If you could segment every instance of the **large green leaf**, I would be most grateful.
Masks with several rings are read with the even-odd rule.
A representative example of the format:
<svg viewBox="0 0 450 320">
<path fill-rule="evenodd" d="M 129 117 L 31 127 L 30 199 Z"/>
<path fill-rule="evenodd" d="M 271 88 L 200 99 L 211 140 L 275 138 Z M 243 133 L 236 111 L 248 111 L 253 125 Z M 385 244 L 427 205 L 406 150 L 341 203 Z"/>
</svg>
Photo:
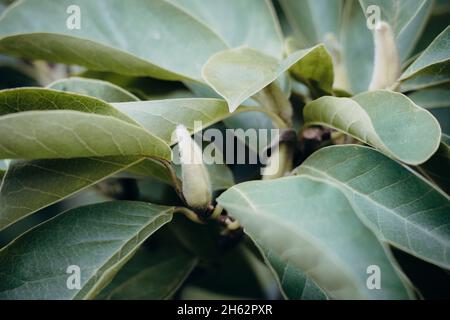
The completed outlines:
<svg viewBox="0 0 450 320">
<path fill-rule="evenodd" d="M 267 264 L 268 264 L 278 280 L 279 286 L 282 292 L 287 299 L 298 300 L 324 300 L 328 298 L 325 294 L 310 277 L 307 276 L 292 263 L 284 259 L 278 254 L 276 252 L 265 247 L 258 247 L 262 252 Z"/>
<path fill-rule="evenodd" d="M 210 58 L 203 68 L 203 78 L 215 91 L 227 100 L 231 112 L 237 109 L 240 104 L 273 82 L 297 63 L 301 63 L 302 59 L 308 59 L 307 61 L 316 63 L 319 57 L 323 57 L 324 49 L 321 45 L 308 49 L 294 52 L 285 59 L 281 61 L 250 48 L 240 48 L 219 52 Z M 318 73 L 311 72 L 310 68 L 303 64 L 298 67 L 296 75 L 301 71 L 307 70 L 300 75 L 308 80 L 315 81 L 319 83 L 325 80 L 328 88 L 330 84 L 330 73 L 323 74 L 321 69 Z"/>
<path fill-rule="evenodd" d="M 450 203 L 448 197 L 409 169 L 388 158 L 380 153 L 370 148 L 358 146 L 334 146 L 320 150 L 307 159 L 295 172 L 303 176 L 307 175 L 321 179 L 330 184 L 336 185 L 346 194 L 357 211 L 386 241 L 421 258 L 446 268 L 450 268 L 450 258 L 447 253 L 450 246 Z"/>
<path fill-rule="evenodd" d="M 157 100 L 177 98 L 183 98 L 192 97 L 192 94 L 185 88 L 181 82 L 167 81 L 149 77 L 138 77 L 128 76 L 111 72 L 105 72 L 99 71 L 87 70 L 77 75 L 85 79 L 102 80 L 113 84 L 125 90 L 139 98 L 139 100 Z M 200 86 L 201 84 L 193 81 L 190 83 L 195 83 Z"/>
<path fill-rule="evenodd" d="M 433 40 L 448 26 L 448 22 L 450 19 L 450 2 L 447 0 L 435 0 L 434 3 L 433 9 L 427 23 L 425 28 L 417 44 L 413 54 L 419 53 L 426 49 Z"/>
<path fill-rule="evenodd" d="M 0 205 L 2 209 L 0 229 L 43 207 L 59 201 L 70 195 L 134 164 L 141 161 L 141 157 L 104 157 L 96 158 L 89 158 L 37 160 L 33 161 L 12 161 L 0 190 Z M 32 88 L 8 90 L 0 91 L 0 115 L 36 110 L 72 110 L 112 116 L 131 123 L 138 124 L 108 104 L 100 100 L 76 94 L 60 92 L 48 89 Z M 67 88 L 82 94 L 85 87 L 91 93 L 99 93 L 98 98 L 104 98 L 103 93 L 112 92 L 115 88 L 106 83 L 99 82 L 83 81 L 76 79 L 69 79 L 54 83 L 55 87 Z M 116 97 L 123 92 L 116 91 L 111 97 Z"/>
<path fill-rule="evenodd" d="M 388 91 L 382 90 L 360 94 L 352 98 L 323 97 L 306 105 L 304 112 L 305 124 L 310 125 L 324 125 L 337 129 L 363 142 L 371 145 L 390 156 L 409 164 L 421 164 L 430 158 L 438 148 L 441 135 L 439 123 L 428 111 L 419 107 L 404 95 Z"/>
<path fill-rule="evenodd" d="M 448 194 L 450 194 L 450 136 L 443 134 L 442 139 L 440 146 L 438 150 L 435 155 L 420 167 L 425 170 L 426 174 L 430 179 L 436 183 Z"/>
<path fill-rule="evenodd" d="M 294 267 L 314 280 L 331 298 L 344 299 L 404 299 L 410 296 L 409 291 L 402 282 L 402 277 L 393 265 L 388 253 L 369 229 L 361 223 L 345 195 L 334 186 L 306 177 L 289 177 L 276 180 L 251 182 L 238 185 L 228 190 L 218 198 L 218 202 L 233 216 L 241 222 L 247 234 L 263 249 L 261 253 L 272 252 L 287 265 Z M 365 285 L 368 277 L 367 268 L 373 265 L 379 266 L 382 274 L 380 290 L 371 290 Z"/>
<path fill-rule="evenodd" d="M 326 41 L 332 34 L 337 38 L 338 36 L 341 20 L 343 1 L 339 0 L 332 1 L 326 0 L 305 0 L 301 1 L 295 0 L 280 0 L 280 3 L 297 40 L 302 48 L 307 48 Z"/>
<path fill-rule="evenodd" d="M 432 88 L 415 91 L 407 96 L 412 100 L 418 105 L 424 108 L 429 109 L 446 108 L 450 108 L 450 88 L 442 88 L 438 87 L 436 88 Z"/>
<path fill-rule="evenodd" d="M 202 129 L 227 118 L 231 115 L 228 109 L 225 101 L 217 99 L 199 98 L 181 99 L 163 100 L 134 102 L 116 103 L 112 104 L 116 109 L 127 115 L 145 128 L 164 140 L 173 145 L 176 141 L 172 134 L 178 124 L 182 124 L 186 126 L 189 131 L 192 132 L 196 121 L 202 124 L 202 128 L 196 128 L 197 130 Z M 251 111 L 250 108 L 242 107 L 237 112 Z"/>
<path fill-rule="evenodd" d="M 142 157 L 94 157 L 92 158 L 56 159 L 48 159 L 28 161 L 12 161 L 4 177 L 0 190 L 0 205 L 2 209 L 0 213 L 0 231 L 10 225 L 40 209 L 62 200 L 92 185 L 141 161 Z"/>
<path fill-rule="evenodd" d="M 402 83 L 400 88 L 404 91 L 414 90 L 439 84 L 449 82 L 450 80 L 450 27 L 447 27 L 429 46 L 408 68 L 401 77 Z"/>
<path fill-rule="evenodd" d="M 334 79 L 333 66 L 333 61 L 332 57 L 328 52 L 323 45 L 321 45 L 305 56 L 292 66 L 293 67 L 289 70 L 295 79 L 308 85 L 313 96 L 320 96 L 325 94 L 330 95 L 333 93 L 333 83 Z"/>
<path fill-rule="evenodd" d="M 170 299 L 186 278 L 197 264 L 197 259 L 191 254 L 176 246 L 163 244 L 155 248 L 142 248 L 136 254 L 120 271 L 110 284 L 102 291 L 98 298 L 102 299 L 121 300 L 155 300 Z"/>
<path fill-rule="evenodd" d="M 166 1 L 156 1 L 136 0 L 126 3 L 121 0 L 79 0 L 75 3 L 71 0 L 46 0 L 38 1 L 26 0 L 18 2 L 5 12 L 0 20 L 0 51 L 32 59 L 42 59 L 69 64 L 82 65 L 94 70 L 108 71 L 137 76 L 152 76 L 157 78 L 173 80 L 186 79 L 201 81 L 200 70 L 202 66 L 211 55 L 227 47 L 222 40 L 212 31 L 193 17 Z M 81 24 L 79 29 L 71 29 L 66 26 L 70 16 L 66 10 L 73 4 L 79 6 L 81 15 Z M 201 41 L 191 41 L 186 46 L 187 39 L 201 39 Z"/>
<path fill-rule="evenodd" d="M 0 230 L 5 227 L 40 209 L 65 198 L 108 177 L 143 161 L 144 166 L 152 161 L 139 157 L 91 157 L 89 158 L 63 159 L 12 162 L 0 189 L 0 208 L 2 206 Z M 175 128 L 176 123 L 181 123 L 192 129 L 194 120 L 203 121 L 204 126 L 208 126 L 230 115 L 225 101 L 202 99 L 188 99 L 184 100 L 145 102 L 138 102 L 130 104 L 118 104 L 118 109 L 122 108 L 137 120 L 145 125 L 157 135 L 165 139 L 167 143 L 171 143 L 171 133 Z M 100 114 L 115 116 L 136 124 L 136 122 L 110 105 L 97 99 L 53 90 L 37 89 L 21 89 L 4 91 L 0 92 L 0 112 L 5 113 L 32 110 L 52 110 L 57 108 L 99 113 Z M 105 85 L 97 82 L 91 85 L 92 92 L 105 92 L 99 88 L 95 89 L 96 85 Z M 224 181 L 217 181 L 217 185 L 225 186 Z M 166 125 L 169 120 L 170 126 Z"/>
<path fill-rule="evenodd" d="M 268 121 L 264 121 L 258 128 L 267 128 L 268 124 L 274 115 L 263 108 L 244 106 L 239 107 L 232 115 L 229 111 L 227 103 L 223 100 L 208 98 L 189 98 L 185 99 L 179 99 L 155 101 L 144 101 L 137 103 L 125 103 L 113 104 L 117 109 L 126 114 L 138 122 L 145 128 L 147 128 L 163 139 L 172 143 L 176 141 L 171 141 L 173 132 L 177 124 L 184 124 L 191 133 L 201 128 L 193 128 L 196 121 L 202 124 L 204 129 L 220 121 L 231 119 L 237 116 L 242 116 L 240 123 L 245 119 L 249 119 L 256 120 L 249 124 L 259 123 L 260 117 L 255 117 L 255 115 L 264 115 Z M 244 130 L 248 129 L 245 126 Z"/>
<path fill-rule="evenodd" d="M 357 0 L 345 1 L 344 11 L 342 21 L 341 33 L 339 39 L 340 49 L 342 62 L 344 66 L 344 73 L 342 82 L 345 83 L 345 78 L 347 78 L 348 88 L 344 87 L 341 89 L 346 89 L 351 92 L 358 93 L 366 91 L 369 87 L 372 76 L 374 61 L 374 44 L 372 32 L 367 28 L 367 21 L 364 12 Z"/>
<path fill-rule="evenodd" d="M 121 88 L 111 83 L 104 81 L 91 79 L 72 77 L 73 78 L 63 79 L 55 82 L 49 85 L 49 89 L 50 88 L 57 90 L 70 92 L 75 93 L 83 94 L 89 96 L 98 98 L 103 100 L 107 102 L 122 102 L 137 101 L 139 100 L 136 96 Z"/>
<path fill-rule="evenodd" d="M 70 210 L 28 232 L 0 251 L 0 298 L 5 299 L 84 299 L 94 297 L 112 278 L 115 274 L 134 253 L 143 241 L 158 229 L 172 219 L 173 208 L 135 202 L 108 202 Z M 69 277 L 77 275 L 69 267 L 74 266 L 79 268 L 81 278 L 79 290 L 68 286 L 71 282 Z"/>
<path fill-rule="evenodd" d="M 252 0 L 211 0 L 207 1 L 199 0 L 168 0 L 185 10 L 207 25 L 211 29 L 223 38 L 229 48 L 234 48 L 242 46 L 246 46 L 260 51 L 279 59 L 282 58 L 283 50 L 283 42 L 281 32 L 275 12 L 270 1 Z"/>
<path fill-rule="evenodd" d="M 125 102 L 138 100 L 135 96 L 119 87 L 108 82 L 81 78 L 62 79 L 49 86 L 54 89 L 73 92 L 82 93 L 102 99 L 108 102 Z M 165 166 L 158 161 L 151 159 L 146 159 L 130 169 L 132 172 L 157 178 L 157 179 L 167 183 L 172 184 L 172 180 L 170 174 Z M 211 183 L 214 190 L 225 189 L 232 186 L 234 183 L 232 173 L 226 165 L 216 164 L 215 163 L 207 166 L 211 179 Z M 158 111 L 170 111 L 163 109 L 167 108 L 172 109 L 176 113 L 175 109 L 179 109 L 179 105 L 171 107 L 164 106 Z M 145 104 L 139 109 L 145 114 L 147 107 Z M 189 108 L 190 106 L 189 101 L 184 101 L 183 106 Z M 206 102 L 203 106 L 198 107 L 199 112 L 203 108 L 208 109 Z M 148 126 L 149 129 L 154 127 L 154 122 L 150 122 Z M 133 115 L 140 119 L 143 117 L 134 112 Z M 140 122 L 145 124 L 147 117 Z M 81 161 L 89 161 L 89 159 L 78 159 Z M 225 106 L 223 109 L 228 114 L 228 112 Z M 47 180 L 45 186 L 49 186 Z M 207 122 L 208 118 L 203 119 Z M 222 102 L 217 101 L 219 105 Z M 201 120 L 197 117 L 196 119 Z"/>
<path fill-rule="evenodd" d="M 371 5 L 375 5 L 379 7 L 381 12 L 381 19 L 389 23 L 395 35 L 398 49 L 402 60 L 406 60 L 409 56 L 420 36 L 427 21 L 432 8 L 433 2 L 432 0 L 411 0 L 407 1 L 397 0 L 359 0 L 360 4 L 364 11 Z"/>
<path fill-rule="evenodd" d="M 33 111 L 16 113 L 0 117 L 0 158 L 17 159 L 73 158 L 86 157 L 125 156 L 135 156 L 150 157 L 171 160 L 171 150 L 164 141 L 141 128 L 113 117 L 68 110 L 59 110 L 57 111 Z"/>
<path fill-rule="evenodd" d="M 63 92 L 51 89 L 37 88 L 20 88 L 0 91 L 0 116 L 22 112 L 31 111 L 65 110 L 69 110 L 97 114 L 107 116 L 111 116 L 136 125 L 137 123 L 130 118 L 120 112 L 104 101 L 96 98 L 69 92 Z M 77 90 L 78 93 L 82 93 L 82 90 Z M 100 96 L 97 98 L 104 98 Z"/>
</svg>

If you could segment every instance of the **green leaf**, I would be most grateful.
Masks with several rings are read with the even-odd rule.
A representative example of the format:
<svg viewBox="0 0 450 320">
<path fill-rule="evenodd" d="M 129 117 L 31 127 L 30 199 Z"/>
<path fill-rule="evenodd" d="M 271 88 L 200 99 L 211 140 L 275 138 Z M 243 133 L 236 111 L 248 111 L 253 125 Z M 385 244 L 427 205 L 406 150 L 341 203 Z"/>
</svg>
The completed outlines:
<svg viewBox="0 0 450 320">
<path fill-rule="evenodd" d="M 273 7 L 270 1 L 252 0 L 240 1 L 242 0 L 211 0 L 207 1 L 197 0 L 168 0 L 185 10 L 201 21 L 216 33 L 222 37 L 229 48 L 234 48 L 242 46 L 246 46 L 255 49 L 279 59 L 283 56 L 283 42 L 280 27 Z"/>
<path fill-rule="evenodd" d="M 193 286 L 204 289 L 217 294 L 235 297 L 238 299 L 263 299 L 267 298 L 264 287 L 252 262 L 249 258 L 248 254 L 243 247 L 242 242 L 232 248 L 228 248 L 228 250 L 218 249 L 218 258 L 214 260 L 207 260 L 206 263 L 201 264 L 199 269 L 195 276 L 191 278 L 180 292 L 180 298 L 184 300 L 184 288 Z M 273 280 L 271 272 L 267 270 L 266 276 L 270 279 L 263 280 Z M 273 285 L 277 285 L 272 281 L 271 292 L 275 291 Z M 203 237 L 200 241 L 208 241 L 208 239 Z"/>
<path fill-rule="evenodd" d="M 178 124 L 183 124 L 191 133 L 195 133 L 225 119 L 231 116 L 225 101 L 217 99 L 203 98 L 189 98 L 187 99 L 179 99 L 155 101 L 148 101 L 112 104 L 117 109 L 127 115 L 158 136 L 172 145 L 176 143 L 175 138 L 172 134 Z M 233 178 L 229 168 L 225 165 L 217 164 L 207 165 L 210 175 L 213 188 L 217 190 L 230 187 L 233 183 Z M 138 172 L 155 177 L 163 181 L 171 182 L 170 176 L 161 172 L 161 165 L 146 161 L 132 168 L 131 171 Z M 255 108 L 242 106 L 232 115 L 250 113 Z M 195 122 L 199 122 L 203 127 L 195 127 Z"/>
<path fill-rule="evenodd" d="M 421 167 L 429 178 L 436 183 L 448 194 L 450 194 L 450 170 L 449 172 L 450 164 L 450 138 L 448 135 L 442 134 L 442 140 L 438 151 L 433 155 L 434 156 L 421 166 Z"/>
<path fill-rule="evenodd" d="M 88 79 L 102 80 L 113 84 L 125 90 L 139 98 L 139 100 L 157 100 L 187 97 L 192 97 L 192 94 L 185 88 L 181 82 L 160 80 L 155 78 L 145 77 L 138 77 L 128 76 L 111 72 L 106 72 L 87 70 L 77 75 L 81 78 Z M 200 86 L 200 83 L 194 82 Z"/>
<path fill-rule="evenodd" d="M 429 46 L 408 68 L 401 77 L 401 87 L 402 91 L 409 91 L 448 82 L 450 81 L 450 27 L 447 27 Z"/>
<path fill-rule="evenodd" d="M 103 81 L 80 78 L 71 78 L 58 81 L 49 86 L 52 88 L 58 90 L 81 93 L 88 95 L 97 97 L 109 102 L 120 102 L 137 101 L 138 99 L 133 95 L 119 87 L 107 82 Z M 167 183 L 172 184 L 171 178 L 167 168 L 157 161 L 152 159 L 146 159 L 130 169 L 132 172 L 157 178 L 157 179 Z M 210 173 L 211 183 L 214 190 L 225 189 L 232 186 L 234 183 L 232 174 L 226 165 L 214 164 L 206 166 Z M 144 106 L 141 111 L 146 111 Z M 145 119 L 141 122 L 145 123 Z"/>
<path fill-rule="evenodd" d="M 387 241 L 395 246 L 430 262 L 446 268 L 450 268 L 450 258 L 447 253 L 450 248 L 450 216 L 448 215 L 450 208 L 449 198 L 430 184 L 407 168 L 390 159 L 378 152 L 370 148 L 358 146 L 334 146 L 320 150 L 307 159 L 296 171 L 297 174 L 319 178 L 328 184 L 335 185 L 345 193 L 359 215 Z"/>
<path fill-rule="evenodd" d="M 415 91 L 407 96 L 412 100 L 418 105 L 426 109 L 449 108 L 450 106 L 450 88 L 443 88 L 437 87 L 439 88 L 432 88 Z"/>
<path fill-rule="evenodd" d="M 174 185 L 172 179 L 170 172 L 164 164 L 159 161 L 152 159 L 146 159 L 143 161 L 141 161 L 133 166 L 132 166 L 126 170 L 135 175 L 145 177 L 150 177 L 162 182 L 166 183 L 170 185 Z"/>
<path fill-rule="evenodd" d="M 433 9 L 424 30 L 414 51 L 414 55 L 415 54 L 419 53 L 426 49 L 433 40 L 448 26 L 448 22 L 450 19 L 450 3 L 446 0 L 437 0 L 434 4 Z"/>
<path fill-rule="evenodd" d="M 171 160 L 171 150 L 164 141 L 141 128 L 113 117 L 74 111 L 59 110 L 57 111 L 33 111 L 16 113 L 0 117 L 0 158 L 15 159 L 31 159 L 95 157 L 114 156 L 133 156 L 150 157 Z"/>
<path fill-rule="evenodd" d="M 255 129 L 265 129 L 269 130 L 273 128 L 273 123 L 269 116 L 262 112 L 245 112 L 247 113 L 235 114 L 232 115 L 223 121 L 224 125 L 228 128 L 233 129 L 243 129 L 244 131 L 250 128 Z M 195 95 L 199 97 L 210 98 L 221 98 L 211 87 L 204 85 L 193 85 L 193 83 L 188 83 L 186 84 Z M 238 138 L 241 142 L 246 144 L 251 151 L 258 152 L 258 144 L 248 140 L 244 141 L 239 137 Z M 250 99 L 244 102 L 254 106 L 259 106 L 256 102 Z M 280 86 L 283 91 L 291 91 L 285 86 L 284 90 L 280 82 Z M 287 73 L 284 78 L 291 78 Z"/>
<path fill-rule="evenodd" d="M 142 248 L 136 254 L 120 271 L 112 281 L 101 293 L 98 297 L 99 299 L 118 300 L 155 300 L 170 299 L 180 287 L 186 278 L 197 264 L 197 259 L 190 254 L 176 246 L 163 244 L 155 248 Z"/>
<path fill-rule="evenodd" d="M 140 157 L 94 157 L 90 158 L 36 160 L 32 161 L 12 161 L 0 190 L 0 205 L 3 209 L 0 219 L 0 230 L 39 209 L 61 200 L 77 192 L 142 160 Z M 103 101 L 89 97 L 47 89 L 35 88 L 26 88 L 22 89 L 0 91 L 0 114 L 3 115 L 12 113 L 36 110 L 72 110 L 112 116 L 131 123 L 136 124 L 133 120 Z M 92 82 L 88 87 L 92 93 L 99 93 L 110 91 L 101 89 L 102 82 Z M 83 86 L 77 86 L 69 79 L 71 90 L 80 90 Z"/>
<path fill-rule="evenodd" d="M 81 65 L 93 70 L 107 71 L 136 76 L 151 76 L 157 78 L 171 80 L 189 79 L 201 82 L 200 70 L 202 66 L 211 55 L 226 48 L 222 40 L 203 24 L 188 14 L 166 1 L 155 1 L 137 0 L 125 5 L 122 0 L 101 0 L 97 1 L 83 0 L 76 1 L 81 13 L 80 29 L 69 29 L 66 24 L 72 17 L 66 12 L 68 7 L 74 4 L 72 0 L 47 0 L 39 1 L 25 0 L 17 3 L 4 13 L 0 21 L 0 51 L 30 59 L 41 59 L 68 64 Z M 191 41 L 187 47 L 185 39 L 202 39 L 202 41 Z"/>
<path fill-rule="evenodd" d="M 279 255 L 272 250 L 262 247 L 258 248 L 262 251 L 267 263 L 276 276 L 281 290 L 284 295 L 287 299 L 298 300 L 325 300 L 328 298 L 325 294 L 310 277 L 307 276 L 302 272 L 293 264 L 288 261 L 286 261 Z"/>
<path fill-rule="evenodd" d="M 0 231 L 40 209 L 62 200 L 80 191 L 141 161 L 142 157 L 110 157 L 94 158 L 54 159 L 50 159 L 27 161 L 11 161 L 0 188 L 0 206 L 2 210 L 0 214 Z"/>
<path fill-rule="evenodd" d="M 334 1 L 322 0 L 305 0 L 301 1 L 295 0 L 281 0 L 280 3 L 297 40 L 302 48 L 307 48 L 325 42 L 333 33 L 336 38 L 340 27 L 343 1 L 339 0 Z"/>
<path fill-rule="evenodd" d="M 136 125 L 137 123 L 127 116 L 123 114 L 104 101 L 96 98 L 73 93 L 57 91 L 58 90 L 39 88 L 19 88 L 0 91 L 0 116 L 23 112 L 32 111 L 65 110 L 70 110 L 74 111 L 85 112 L 89 114 L 93 113 L 106 116 L 111 116 L 116 118 Z"/>
<path fill-rule="evenodd" d="M 415 165 L 423 163 L 431 157 L 438 148 L 441 135 L 440 127 L 436 119 L 427 111 L 414 104 L 411 100 L 399 93 L 381 90 L 361 94 L 351 98 L 322 97 L 306 105 L 304 109 L 304 116 L 306 125 L 323 125 L 334 128 L 376 148 L 390 156 L 406 163 Z"/>
<path fill-rule="evenodd" d="M 231 112 L 235 111 L 243 102 L 273 82 L 302 59 L 310 59 L 315 60 L 316 55 L 319 55 L 324 50 L 322 46 L 317 46 L 312 48 L 295 52 L 281 62 L 272 57 L 250 48 L 238 48 L 220 52 L 211 57 L 205 65 L 202 72 L 204 80 L 219 94 L 227 100 Z M 305 70 L 309 71 L 301 76 L 307 77 L 312 76 L 318 77 L 314 73 L 310 73 L 308 68 L 301 64 L 298 71 Z M 319 79 L 321 80 L 330 78 L 319 73 Z M 315 58 L 310 58 L 311 54 Z"/>
<path fill-rule="evenodd" d="M 340 86 L 350 92 L 358 93 L 363 92 L 368 90 L 371 79 L 374 66 L 374 42 L 372 33 L 367 27 L 367 20 L 363 11 L 358 1 L 345 1 L 341 32 L 337 49 L 343 65 L 342 83 L 348 82 L 348 87 Z"/>
<path fill-rule="evenodd" d="M 143 127 L 170 144 L 176 143 L 172 134 L 178 124 L 183 124 L 191 132 L 193 132 L 195 122 L 201 122 L 203 128 L 196 128 L 197 130 L 202 129 L 227 118 L 231 115 L 228 109 L 225 101 L 217 99 L 199 98 L 181 99 L 163 100 L 116 103 L 112 104 L 116 109 L 125 114 L 141 125 Z M 249 111 L 249 108 L 243 107 L 237 112 L 242 112 Z"/>
<path fill-rule="evenodd" d="M 173 208 L 135 202 L 109 202 L 100 204 L 77 208 L 64 213 L 28 232 L 0 251 L 0 299 L 80 299 L 93 298 L 112 278 L 128 259 L 132 256 L 143 241 L 161 227 L 172 219 Z M 69 277 L 75 275 L 74 271 L 70 271 L 69 266 L 78 266 L 81 274 L 80 289 L 69 289 L 67 283 L 71 283 Z"/>
<path fill-rule="evenodd" d="M 0 230 L 42 208 L 59 201 L 110 176 L 140 163 L 139 168 L 150 166 L 154 170 L 153 161 L 139 157 L 91 157 L 89 158 L 42 160 L 27 162 L 20 161 L 12 163 L 0 189 L 0 205 L 3 209 L 0 215 Z M 0 104 L 0 111 L 21 111 L 50 108 L 76 108 L 90 112 L 115 115 L 136 123 L 118 109 L 120 109 L 148 128 L 167 143 L 174 144 L 171 140 L 171 134 L 177 123 L 183 124 L 193 130 L 193 122 L 197 120 L 202 121 L 205 127 L 214 124 L 230 115 L 225 101 L 210 99 L 192 99 L 123 103 L 115 105 L 117 109 L 99 100 L 78 95 L 45 89 L 22 89 L 0 92 L 0 101 L 9 102 Z M 92 107 L 86 109 L 90 101 L 95 101 Z M 224 185 L 224 181 L 217 181 L 217 186 Z M 152 171 L 153 175 L 157 175 L 158 171 Z M 227 176 L 222 172 L 223 178 Z M 67 104 L 63 102 L 69 99 Z M 1 99 L 3 93 L 5 98 Z"/>
<path fill-rule="evenodd" d="M 291 73 L 295 79 L 308 85 L 315 96 L 318 96 L 326 94 L 331 95 L 333 91 L 333 83 L 334 79 L 333 66 L 333 61 L 331 56 L 323 45 L 319 45 L 318 47 L 294 64 L 290 70 Z M 317 90 L 319 92 L 313 92 Z"/>
<path fill-rule="evenodd" d="M 303 272 L 322 288 L 330 298 L 341 299 L 405 299 L 411 296 L 409 291 L 402 282 L 402 278 L 389 258 L 389 254 L 369 229 L 361 223 L 345 195 L 334 186 L 306 177 L 289 177 L 270 181 L 247 182 L 233 187 L 219 197 L 218 201 L 229 213 L 240 221 L 251 238 L 266 252 L 272 252 L 285 263 Z M 380 290 L 369 290 L 366 284 L 368 275 L 367 268 L 376 264 L 382 273 Z"/>
<path fill-rule="evenodd" d="M 107 102 L 121 102 L 138 101 L 139 99 L 134 95 L 121 88 L 120 87 L 105 81 L 91 79 L 72 77 L 73 78 L 63 79 L 55 82 L 49 85 L 48 87 L 56 90 L 82 94 L 89 96 L 98 98 L 103 100 Z"/>
<path fill-rule="evenodd" d="M 369 5 L 375 5 L 379 7 L 381 11 L 381 20 L 388 22 L 392 29 L 396 38 L 396 41 L 400 56 L 402 61 L 406 60 L 410 55 L 421 34 L 431 12 L 433 4 L 433 1 L 429 0 L 412 0 L 408 1 L 396 0 L 359 0 L 364 12 L 365 12 Z"/>
</svg>

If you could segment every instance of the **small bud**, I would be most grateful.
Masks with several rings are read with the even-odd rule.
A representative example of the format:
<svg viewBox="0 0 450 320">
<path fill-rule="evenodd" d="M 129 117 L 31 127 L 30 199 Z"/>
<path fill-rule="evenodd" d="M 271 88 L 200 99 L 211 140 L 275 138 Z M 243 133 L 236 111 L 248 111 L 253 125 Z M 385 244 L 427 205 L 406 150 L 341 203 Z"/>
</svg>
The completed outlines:
<svg viewBox="0 0 450 320">
<path fill-rule="evenodd" d="M 182 191 L 184 199 L 189 206 L 194 209 L 204 210 L 208 208 L 212 200 L 211 191 L 211 186 L 208 172 L 203 163 L 202 155 L 202 151 L 192 138 L 186 128 L 182 125 L 178 125 L 175 132 L 177 137 L 180 156 L 180 160 L 182 171 Z"/>
<path fill-rule="evenodd" d="M 369 88 L 370 91 L 381 89 L 387 89 L 396 83 L 400 75 L 401 70 L 400 61 L 395 41 L 394 35 L 388 23 L 384 22 L 380 22 L 376 27 L 374 31 L 375 54 L 373 76 Z"/>
</svg>

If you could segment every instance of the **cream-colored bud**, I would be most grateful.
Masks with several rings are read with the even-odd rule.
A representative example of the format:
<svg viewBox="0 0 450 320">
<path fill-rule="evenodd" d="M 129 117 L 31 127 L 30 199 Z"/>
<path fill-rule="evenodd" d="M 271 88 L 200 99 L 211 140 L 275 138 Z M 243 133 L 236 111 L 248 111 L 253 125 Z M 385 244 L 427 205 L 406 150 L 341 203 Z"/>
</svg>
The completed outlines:
<svg viewBox="0 0 450 320">
<path fill-rule="evenodd" d="M 192 138 L 186 128 L 182 125 L 178 125 L 175 132 L 177 137 L 180 156 L 180 160 L 182 171 L 182 191 L 184 199 L 189 206 L 195 209 L 205 210 L 209 206 L 212 200 L 211 184 L 208 172 L 203 162 L 202 155 L 202 150 Z"/>
<path fill-rule="evenodd" d="M 395 38 L 391 28 L 387 22 L 380 22 L 377 26 L 374 31 L 375 54 L 374 63 L 374 68 L 371 82 L 369 88 L 370 91 L 381 89 L 388 89 L 396 83 L 400 75 L 401 71 L 400 60 L 395 41 Z"/>
</svg>

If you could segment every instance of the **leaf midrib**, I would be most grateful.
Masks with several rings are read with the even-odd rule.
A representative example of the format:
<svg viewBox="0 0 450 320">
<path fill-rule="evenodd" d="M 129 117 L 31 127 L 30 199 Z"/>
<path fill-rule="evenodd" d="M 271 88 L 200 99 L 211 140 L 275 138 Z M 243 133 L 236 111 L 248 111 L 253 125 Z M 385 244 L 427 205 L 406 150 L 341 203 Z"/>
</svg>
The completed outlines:
<svg viewBox="0 0 450 320">
<path fill-rule="evenodd" d="M 353 272 L 346 267 L 335 253 L 327 249 L 326 249 L 315 241 L 313 237 L 303 230 L 302 229 L 303 233 L 297 230 L 290 225 L 280 220 L 273 219 L 271 215 L 266 213 L 265 210 L 257 207 L 252 203 L 251 199 L 246 196 L 239 188 L 235 187 L 228 190 L 234 190 L 247 203 L 253 211 L 253 215 L 256 217 L 259 215 L 263 215 L 267 220 L 276 222 L 281 225 L 281 227 L 292 231 L 289 233 L 297 235 L 296 237 L 304 239 L 309 243 L 314 246 L 326 256 L 329 260 L 334 262 L 335 265 L 339 267 L 343 274 L 346 274 L 347 278 L 353 280 L 353 285 L 356 290 L 360 293 L 358 283 L 360 282 L 358 278 L 353 277 Z M 230 202 L 227 206 L 232 207 L 239 209 L 240 206 Z M 291 176 L 283 179 L 294 179 L 299 177 Z M 309 277 L 307 269 L 304 273 Z M 254 242 L 259 243 L 255 239 Z M 245 225 L 244 228 L 245 231 Z"/>
<path fill-rule="evenodd" d="M 407 219 L 409 217 L 404 217 L 400 215 L 397 215 L 397 213 L 391 209 L 384 206 L 374 200 L 365 194 L 361 193 L 355 189 L 347 185 L 328 174 L 308 165 L 304 164 L 300 166 L 309 170 L 316 172 L 320 175 L 325 176 L 336 184 L 338 188 L 342 187 L 347 189 L 353 193 L 357 194 L 373 204 L 374 206 L 383 208 L 392 215 L 399 218 L 406 224 L 409 224 L 416 228 L 419 227 L 419 229 L 441 243 L 444 249 L 444 253 L 443 260 L 446 260 L 445 254 L 447 246 L 443 239 L 441 239 L 436 235 L 428 230 L 423 228 L 419 225 L 417 225 Z M 390 243 L 407 251 L 417 257 L 418 254 L 411 250 L 414 248 L 406 248 L 395 243 L 387 239 L 383 236 L 384 240 Z M 318 179 L 326 183 L 330 183 L 326 179 L 322 178 L 303 172 L 299 175 L 303 175 Z M 368 220 L 362 214 L 358 214 L 358 216 L 362 216 L 363 220 L 366 221 Z M 353 201 L 349 201 L 353 208 L 358 206 L 352 204 Z M 359 212 L 361 209 L 356 208 L 355 212 Z M 446 268 L 448 268 L 448 265 L 442 265 Z M 438 208 L 433 208 L 429 210 L 435 210 Z M 383 231 L 380 226 L 381 235 Z M 423 213 L 421 212 L 417 212 L 413 214 L 419 213 Z M 374 222 L 369 222 L 367 223 L 371 224 Z M 405 234 L 409 234 L 406 231 Z"/>
<path fill-rule="evenodd" d="M 117 266 L 131 258 L 140 246 L 148 237 L 160 228 L 157 228 L 143 238 L 141 233 L 146 229 L 161 222 L 161 226 L 171 221 L 172 217 L 170 212 L 173 212 L 173 207 L 170 207 L 162 211 L 161 211 L 149 221 L 143 225 L 140 229 L 136 231 L 134 236 L 127 241 L 124 241 L 121 247 L 113 253 L 103 265 L 96 269 L 96 272 L 92 275 L 90 279 L 85 282 L 85 286 L 81 288 L 73 298 L 76 299 L 80 296 L 87 298 L 91 297 L 94 292 L 98 289 L 100 285 L 105 285 L 102 281 L 109 276 Z M 96 278 L 97 274 L 102 268 L 111 263 L 113 263 L 103 271 L 100 278 L 89 288 L 89 282 Z M 122 252 L 126 246 L 135 241 L 135 248 L 124 254 Z M 86 287 L 88 288 L 88 292 L 83 292 Z M 117 262 L 113 262 L 117 257 Z"/>
</svg>

